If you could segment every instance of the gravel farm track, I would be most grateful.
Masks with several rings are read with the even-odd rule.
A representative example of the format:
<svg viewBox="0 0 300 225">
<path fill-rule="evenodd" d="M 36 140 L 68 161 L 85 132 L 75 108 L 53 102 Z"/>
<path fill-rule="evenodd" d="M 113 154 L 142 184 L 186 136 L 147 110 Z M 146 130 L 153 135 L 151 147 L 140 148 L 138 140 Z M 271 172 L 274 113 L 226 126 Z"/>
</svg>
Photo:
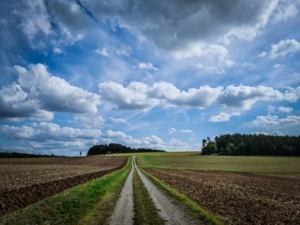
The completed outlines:
<svg viewBox="0 0 300 225">
<path fill-rule="evenodd" d="M 128 157 L 105 157 L 95 158 L 79 157 L 77 158 L 39 158 L 17 159 L 0 159 L 0 216 L 4 215 L 22 208 L 70 188 L 83 183 L 89 180 L 97 178 L 122 168 L 126 165 Z"/>
<path fill-rule="evenodd" d="M 178 170 L 144 169 L 149 173 L 161 180 L 165 182 L 197 203 L 202 207 L 210 212 L 215 213 L 227 224 L 300 224 L 300 175 L 266 175 L 237 173 L 213 172 Z"/>
</svg>

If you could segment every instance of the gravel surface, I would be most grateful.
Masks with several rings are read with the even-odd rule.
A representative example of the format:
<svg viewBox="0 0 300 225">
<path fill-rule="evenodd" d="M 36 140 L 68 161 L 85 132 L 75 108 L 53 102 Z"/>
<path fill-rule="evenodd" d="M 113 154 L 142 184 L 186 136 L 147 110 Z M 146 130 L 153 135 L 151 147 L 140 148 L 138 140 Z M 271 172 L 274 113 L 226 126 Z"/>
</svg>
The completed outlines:
<svg viewBox="0 0 300 225">
<path fill-rule="evenodd" d="M 148 191 L 158 211 L 159 216 L 165 221 L 165 224 L 172 225 L 189 225 L 204 224 L 197 221 L 193 220 L 189 215 L 185 214 L 181 208 L 180 208 L 174 203 L 153 184 L 138 168 L 135 162 L 135 157 L 133 157 L 132 163 L 132 169 L 127 179 L 118 201 L 114 212 L 110 219 L 110 225 L 132 225 L 134 216 L 133 197 L 133 172 L 135 168 Z"/>
<path fill-rule="evenodd" d="M 183 225 L 187 224 L 188 225 L 199 224 L 199 222 L 195 221 L 185 214 L 182 209 L 181 209 L 175 204 L 165 195 L 142 173 L 141 172 L 136 165 L 134 159 L 134 164 L 136 169 L 137 169 L 139 175 L 147 189 L 157 209 L 159 210 L 158 213 L 162 219 L 166 221 L 166 224 L 175 225 Z"/>
<path fill-rule="evenodd" d="M 134 212 L 133 193 L 133 175 L 134 167 L 133 165 L 131 171 L 129 174 L 124 186 L 123 190 L 122 190 L 120 198 L 119 198 L 114 212 L 110 219 L 110 225 L 118 225 L 122 224 L 127 225 L 132 225 L 133 223 Z"/>
</svg>

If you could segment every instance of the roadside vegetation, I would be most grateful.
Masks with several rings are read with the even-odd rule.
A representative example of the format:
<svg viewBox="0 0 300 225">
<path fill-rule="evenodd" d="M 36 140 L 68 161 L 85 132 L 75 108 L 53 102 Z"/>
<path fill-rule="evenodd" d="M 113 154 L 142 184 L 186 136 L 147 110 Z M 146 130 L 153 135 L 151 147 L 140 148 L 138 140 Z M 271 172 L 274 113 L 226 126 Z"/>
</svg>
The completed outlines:
<svg viewBox="0 0 300 225">
<path fill-rule="evenodd" d="M 0 218 L 0 224 L 8 225 L 19 224 L 106 224 L 109 218 L 113 212 L 114 208 L 127 177 L 131 169 L 131 160 L 128 160 L 127 165 L 122 169 L 112 173 L 67 190 L 54 196 L 41 201 L 24 209 Z"/>
<path fill-rule="evenodd" d="M 157 210 L 147 190 L 137 172 L 135 168 L 134 173 L 133 187 L 134 193 L 133 191 L 134 197 L 134 213 L 135 211 L 134 220 L 134 225 L 163 225 L 164 221 L 160 218 L 157 212 Z"/>
</svg>

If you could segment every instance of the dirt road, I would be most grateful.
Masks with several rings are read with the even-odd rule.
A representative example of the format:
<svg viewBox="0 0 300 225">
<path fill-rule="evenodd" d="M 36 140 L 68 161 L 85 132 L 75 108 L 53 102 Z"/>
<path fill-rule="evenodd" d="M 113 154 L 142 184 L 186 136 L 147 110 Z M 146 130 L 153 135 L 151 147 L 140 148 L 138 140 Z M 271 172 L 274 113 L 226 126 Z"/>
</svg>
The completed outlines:
<svg viewBox="0 0 300 225">
<path fill-rule="evenodd" d="M 128 177 L 125 185 L 118 202 L 114 213 L 110 221 L 110 225 L 120 224 L 124 224 L 129 225 L 133 224 L 133 219 L 134 215 L 133 208 L 133 194 L 132 196 L 133 186 L 132 184 L 133 180 L 133 170 L 136 169 L 138 173 L 149 193 L 158 211 L 159 216 L 168 224 L 177 225 L 182 225 L 189 224 L 187 225 L 198 224 L 204 224 L 196 221 L 191 218 L 180 208 L 175 204 L 165 195 L 140 171 L 135 162 L 135 157 L 133 157 L 133 166 L 131 171 Z"/>
</svg>

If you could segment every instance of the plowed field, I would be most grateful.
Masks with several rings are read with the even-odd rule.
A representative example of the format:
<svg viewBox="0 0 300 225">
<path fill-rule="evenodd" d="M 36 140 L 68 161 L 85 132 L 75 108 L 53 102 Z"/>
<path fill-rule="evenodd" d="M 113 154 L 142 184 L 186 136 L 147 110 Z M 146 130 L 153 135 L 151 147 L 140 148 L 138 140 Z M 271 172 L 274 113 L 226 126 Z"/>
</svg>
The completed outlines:
<svg viewBox="0 0 300 225">
<path fill-rule="evenodd" d="M 52 158 L 30 159 L 0 159 L 0 216 L 27 206 L 50 196 L 77 185 L 104 175 L 119 169 L 125 166 L 127 162 L 127 157 L 112 157 L 90 158 L 85 158 Z"/>
<path fill-rule="evenodd" d="M 213 172 L 173 170 L 150 169 L 146 169 L 146 171 L 167 183 L 171 186 L 190 198 L 208 211 L 215 213 L 225 222 L 229 224 L 300 224 L 300 177 L 297 175 L 292 176 L 260 175 L 236 173 L 218 172 Z"/>
</svg>

